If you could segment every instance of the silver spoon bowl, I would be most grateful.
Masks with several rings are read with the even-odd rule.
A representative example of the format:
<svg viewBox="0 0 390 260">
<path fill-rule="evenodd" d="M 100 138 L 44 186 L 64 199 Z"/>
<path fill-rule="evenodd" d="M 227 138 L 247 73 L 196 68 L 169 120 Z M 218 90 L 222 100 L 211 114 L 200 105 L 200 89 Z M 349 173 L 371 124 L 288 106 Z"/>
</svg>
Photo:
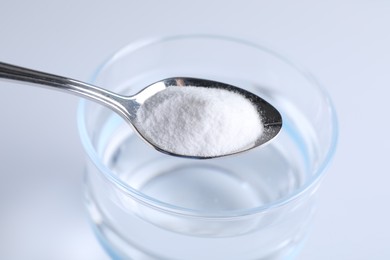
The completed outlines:
<svg viewBox="0 0 390 260">
<path fill-rule="evenodd" d="M 120 95 L 99 87 L 73 79 L 60 76 L 0 62 L 0 78 L 15 81 L 19 81 L 47 87 L 75 94 L 82 97 L 95 101 L 111 109 L 127 121 L 144 141 L 159 151 L 170 155 L 189 158 L 202 159 L 207 159 L 230 155 L 226 154 L 209 157 L 192 156 L 177 154 L 167 151 L 157 146 L 145 138 L 142 133 L 136 128 L 135 124 L 137 117 L 137 111 L 142 104 L 149 98 L 158 92 L 172 86 L 179 86 L 184 87 L 189 86 L 196 87 L 217 88 L 235 92 L 242 95 L 252 102 L 261 116 L 264 127 L 264 131 L 260 138 L 255 142 L 253 146 L 242 151 L 234 152 L 234 154 L 248 150 L 264 144 L 274 138 L 279 132 L 282 126 L 282 118 L 280 113 L 270 104 L 263 99 L 254 94 L 240 88 L 223 83 L 210 80 L 193 78 L 182 77 L 168 78 L 151 84 L 135 95 L 127 96 Z"/>
</svg>

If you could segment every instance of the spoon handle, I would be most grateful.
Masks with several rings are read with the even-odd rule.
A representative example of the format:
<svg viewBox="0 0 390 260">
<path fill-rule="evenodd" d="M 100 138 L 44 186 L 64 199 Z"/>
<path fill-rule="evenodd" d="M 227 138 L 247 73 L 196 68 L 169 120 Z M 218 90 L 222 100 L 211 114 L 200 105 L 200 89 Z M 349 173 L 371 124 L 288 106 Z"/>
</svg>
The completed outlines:
<svg viewBox="0 0 390 260">
<path fill-rule="evenodd" d="M 126 109 L 124 107 L 126 97 L 117 94 L 101 88 L 76 80 L 56 75 L 34 70 L 1 62 L 0 63 L 0 78 L 15 81 L 19 81 L 49 87 L 55 89 L 72 93 L 82 97 L 97 101 L 104 105 L 123 113 Z"/>
</svg>

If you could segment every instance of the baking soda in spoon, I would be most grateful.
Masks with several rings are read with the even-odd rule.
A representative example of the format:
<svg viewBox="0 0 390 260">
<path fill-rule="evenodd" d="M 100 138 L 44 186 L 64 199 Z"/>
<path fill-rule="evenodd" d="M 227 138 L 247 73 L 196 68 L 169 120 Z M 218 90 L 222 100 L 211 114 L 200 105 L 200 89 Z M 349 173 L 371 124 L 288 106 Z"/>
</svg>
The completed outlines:
<svg viewBox="0 0 390 260">
<path fill-rule="evenodd" d="M 144 141 L 160 151 L 171 155 L 202 159 L 219 157 L 244 151 L 263 145 L 274 138 L 279 132 L 282 126 L 282 118 L 278 110 L 262 98 L 242 89 L 223 83 L 205 79 L 176 77 L 168 78 L 155 82 L 136 94 L 125 96 L 87 83 L 57 75 L 5 63 L 0 61 L 0 79 L 12 80 L 59 90 L 78 95 L 104 105 L 122 117 L 129 125 L 134 127 Z"/>
<path fill-rule="evenodd" d="M 256 107 L 246 98 L 242 95 L 226 89 L 185 86 L 187 87 L 173 86 L 161 91 L 152 96 L 143 103 L 137 112 L 136 126 L 145 138 L 157 146 L 168 152 L 189 156 L 210 157 L 239 152 L 251 148 L 263 133 L 264 127 Z"/>
</svg>

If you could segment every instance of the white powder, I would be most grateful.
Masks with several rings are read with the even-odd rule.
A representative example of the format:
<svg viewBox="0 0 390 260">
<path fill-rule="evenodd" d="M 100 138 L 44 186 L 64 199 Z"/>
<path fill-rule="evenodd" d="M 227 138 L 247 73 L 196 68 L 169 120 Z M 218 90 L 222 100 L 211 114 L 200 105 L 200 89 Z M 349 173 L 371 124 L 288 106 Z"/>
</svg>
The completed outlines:
<svg viewBox="0 0 390 260">
<path fill-rule="evenodd" d="M 189 86 L 191 87 L 170 87 L 150 97 L 139 109 L 137 113 L 137 127 L 146 139 L 164 150 L 172 153 L 190 156 L 198 156 L 205 157 L 223 155 L 244 150 L 251 147 L 263 132 L 263 126 L 259 114 L 249 100 L 240 94 L 221 89 Z"/>
</svg>

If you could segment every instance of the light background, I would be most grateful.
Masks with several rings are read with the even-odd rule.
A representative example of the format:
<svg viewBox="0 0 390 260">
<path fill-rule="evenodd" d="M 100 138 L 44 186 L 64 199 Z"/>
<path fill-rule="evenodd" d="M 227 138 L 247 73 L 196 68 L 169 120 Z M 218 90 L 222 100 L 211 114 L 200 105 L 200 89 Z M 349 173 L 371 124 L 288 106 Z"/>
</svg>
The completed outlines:
<svg viewBox="0 0 390 260">
<path fill-rule="evenodd" d="M 389 152 L 390 116 L 390 0 L 331 0 L 215 1 L 154 1 L 38 0 L 34 1 L 0 0 L 0 60 L 87 81 L 94 69 L 114 51 L 133 40 L 176 33 L 214 33 L 240 37 L 273 47 L 311 70 L 328 90 L 336 106 L 340 125 L 340 134 L 337 154 L 320 189 L 317 214 L 312 234 L 298 260 L 343 260 L 390 259 L 390 187 Z M 84 155 L 78 136 L 76 122 L 77 97 L 45 89 L 0 81 L 0 259 L 107 259 L 95 240 L 89 228 L 82 205 L 82 176 Z"/>
</svg>

